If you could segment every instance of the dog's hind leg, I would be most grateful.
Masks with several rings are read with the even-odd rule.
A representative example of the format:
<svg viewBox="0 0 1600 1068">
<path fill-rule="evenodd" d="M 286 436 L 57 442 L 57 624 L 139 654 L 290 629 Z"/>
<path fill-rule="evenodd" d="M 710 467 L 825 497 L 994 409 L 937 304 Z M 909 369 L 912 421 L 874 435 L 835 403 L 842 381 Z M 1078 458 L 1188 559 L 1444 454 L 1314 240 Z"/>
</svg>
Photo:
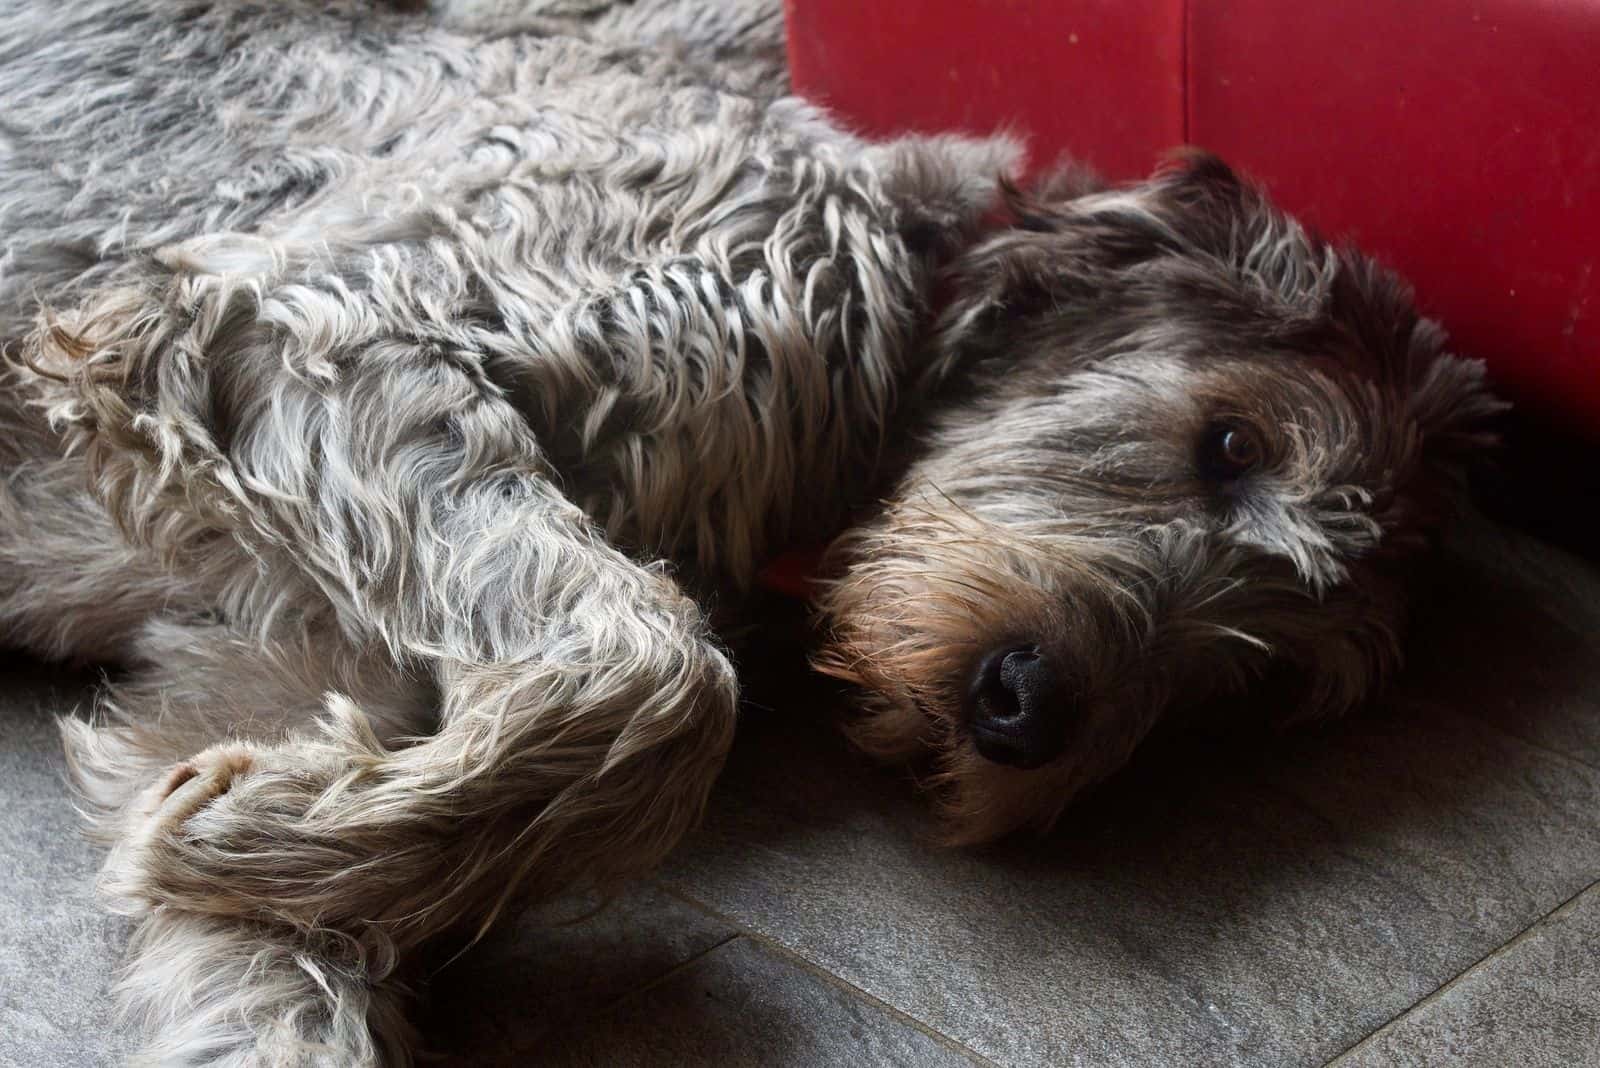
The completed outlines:
<svg viewBox="0 0 1600 1068">
<path fill-rule="evenodd" d="M 147 1033 L 150 1042 L 136 1062 L 161 1065 L 390 1066 L 408 1063 L 412 1032 L 401 1009 L 408 995 L 397 970 L 403 963 L 380 931 L 369 927 L 361 936 L 152 906 L 147 886 L 174 838 L 226 808 L 232 780 L 280 761 L 309 732 L 329 703 L 360 703 L 362 720 L 380 746 L 428 731 L 437 703 L 428 684 L 377 652 L 357 650 L 328 633 L 269 640 L 232 633 L 226 627 L 158 621 L 147 625 L 133 647 L 134 667 L 104 691 L 92 720 L 65 719 L 62 725 L 74 786 L 94 833 L 112 846 L 99 885 L 111 908 L 138 919 L 125 974 L 116 989 L 125 1015 Z"/>
<path fill-rule="evenodd" d="M 547 638 L 519 659 L 440 659 L 427 666 L 433 685 L 368 671 L 326 675 L 329 698 L 294 679 L 272 700 L 265 679 L 282 671 L 251 662 L 245 644 L 223 647 L 207 636 L 205 677 L 195 678 L 181 658 L 112 695 L 113 701 L 149 703 L 165 690 L 170 709 L 153 730 L 69 728 L 69 745 L 80 780 L 104 807 L 101 828 L 118 834 L 102 884 L 115 904 L 143 919 L 124 991 L 133 1014 L 156 1036 L 149 1057 L 160 1064 L 404 1065 L 411 1057 L 401 974 L 425 940 L 473 938 L 507 906 L 589 881 L 637 875 L 657 862 L 697 817 L 731 737 L 734 697 L 730 667 L 700 629 L 698 614 L 667 579 L 592 543 L 562 551 L 547 544 L 548 565 L 503 573 L 482 592 L 499 598 L 520 581 L 516 606 Z M 211 715 L 235 702 L 287 712 L 323 708 L 321 725 L 287 729 L 271 715 L 242 720 Z M 417 740 L 402 730 L 420 708 L 407 693 L 444 713 L 436 732 Z M 212 746 L 151 777 L 153 765 L 187 738 Z M 143 767 L 144 792 L 130 797 L 125 766 Z"/>
<path fill-rule="evenodd" d="M 510 905 L 578 885 L 635 876 L 656 864 L 699 816 L 732 738 L 736 700 L 735 676 L 695 605 L 661 569 L 635 563 L 606 542 L 580 508 L 561 493 L 523 414 L 510 404 L 477 350 L 385 332 L 370 339 L 354 331 L 371 318 L 365 304 L 349 308 L 351 337 L 331 356 L 320 333 L 315 368 L 292 367 L 298 348 L 260 321 L 259 292 L 229 276 L 184 274 L 169 282 L 171 301 L 152 301 L 146 289 L 115 290 L 33 343 L 30 388 L 100 463 L 107 505 L 126 527 L 201 572 L 234 568 L 231 621 L 256 637 L 280 608 L 413 669 L 435 700 L 438 728 L 419 740 L 383 736 L 361 692 L 327 701 L 316 730 L 205 751 L 157 779 L 118 871 L 114 891 L 141 906 L 296 927 L 317 938 L 330 931 L 402 952 L 442 934 L 475 936 Z M 278 297 L 324 301 L 350 288 L 294 285 Z M 239 688 L 221 677 L 208 690 L 220 701 Z"/>
<path fill-rule="evenodd" d="M 384 741 L 374 730 L 358 695 L 330 702 L 317 734 L 295 734 L 280 744 L 216 748 L 187 763 L 169 797 L 155 799 L 147 816 L 157 833 L 146 835 L 124 891 L 138 898 L 187 910 L 359 932 L 372 929 L 405 946 L 444 932 L 477 934 L 508 905 L 582 884 L 637 875 L 657 863 L 699 815 L 731 739 L 735 710 L 733 670 L 706 632 L 697 607 L 659 570 L 635 565 L 592 534 L 584 517 L 539 479 L 509 495 L 500 486 L 480 486 L 463 493 L 460 550 L 437 557 L 438 569 L 418 583 L 452 609 L 433 634 L 434 656 L 419 659 L 438 695 L 439 728 L 421 740 Z"/>
<path fill-rule="evenodd" d="M 441 634 L 441 646 L 472 656 L 443 656 L 426 663 L 442 718 L 436 732 L 418 740 L 377 729 L 368 689 L 330 700 L 317 731 L 215 746 L 175 766 L 124 808 L 130 819 L 106 869 L 112 897 L 150 915 L 231 968 L 240 942 L 269 937 L 261 968 L 244 971 L 226 994 L 213 992 L 176 1024 L 168 999 L 184 993 L 189 973 L 176 968 L 181 948 L 151 956 L 141 942 L 130 990 L 153 984 L 163 993 L 144 1002 L 161 1010 L 146 1018 L 202 1046 L 212 1021 L 229 1015 L 228 1043 L 269 1042 L 256 1023 L 288 1014 L 292 1027 L 323 1027 L 339 1055 L 284 1064 L 366 1064 L 366 1049 L 406 1041 L 395 1014 L 400 995 L 392 975 L 424 941 L 475 937 L 509 906 L 579 885 L 637 875 L 654 865 L 697 818 L 731 738 L 735 690 L 728 662 L 704 634 L 697 610 L 659 571 L 638 567 L 585 534 L 554 535 L 548 519 L 526 510 L 483 525 L 479 550 L 506 567 L 481 577 L 475 603 L 444 574 L 435 577 L 463 595 L 461 615 L 504 641 L 514 614 L 527 642 L 463 646 L 464 634 Z M 404 1050 L 384 1053 L 386 1064 L 406 1063 Z M 326 972 L 330 985 L 307 983 Z"/>
<path fill-rule="evenodd" d="M 366 726 L 382 744 L 431 730 L 436 701 L 426 679 L 396 666 L 380 652 L 357 650 L 331 633 L 315 632 L 275 638 L 241 635 L 224 626 L 158 619 L 148 622 L 130 644 L 131 668 L 102 690 L 89 718 L 65 717 L 61 724 L 72 782 L 93 835 L 114 848 L 106 879 L 112 885 L 128 882 L 120 856 L 149 820 L 152 791 L 161 792 L 161 784 L 207 763 L 214 752 L 261 752 L 312 732 L 330 703 L 359 701 Z"/>
</svg>

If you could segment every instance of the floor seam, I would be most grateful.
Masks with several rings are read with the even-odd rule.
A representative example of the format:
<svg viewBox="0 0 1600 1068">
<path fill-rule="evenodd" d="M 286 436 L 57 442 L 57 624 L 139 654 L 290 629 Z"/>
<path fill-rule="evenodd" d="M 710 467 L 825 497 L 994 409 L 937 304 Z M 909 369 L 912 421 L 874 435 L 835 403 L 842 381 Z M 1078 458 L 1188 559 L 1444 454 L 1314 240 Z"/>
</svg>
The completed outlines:
<svg viewBox="0 0 1600 1068">
<path fill-rule="evenodd" d="M 739 931 L 733 931 L 710 946 L 684 959 L 649 981 L 601 1003 L 581 1010 L 573 1015 L 576 1021 L 593 1021 L 630 1000 L 646 993 L 701 962 L 709 956 L 744 936 Z M 506 1034 L 510 1040 L 509 1047 L 513 1053 L 520 1056 L 546 1042 L 555 1028 L 542 1027 L 522 1037 Z"/>
<path fill-rule="evenodd" d="M 717 920 L 736 929 L 738 937 L 744 937 L 766 946 L 805 971 L 867 1003 L 930 1038 L 940 1045 L 986 1068 L 1001 1068 L 996 1062 L 972 1049 L 964 1043 L 805 957 L 789 946 L 675 887 L 663 883 L 657 885 L 663 892 Z"/>
<path fill-rule="evenodd" d="M 597 1016 L 609 1011 L 629 1000 L 653 990 L 688 969 L 702 962 L 708 957 L 738 940 L 742 935 L 736 930 L 704 949 L 686 958 L 646 983 L 617 996 L 594 1009 L 591 1015 Z"/>
<path fill-rule="evenodd" d="M 1572 911 L 1580 900 L 1592 891 L 1600 890 L 1600 878 L 1588 884 L 1504 942 L 1495 947 L 1432 991 L 1405 1008 L 1323 1064 L 1323 1068 L 1335 1068 L 1366 1046 L 1397 1027 L 1414 1014 L 1439 1001 L 1452 990 L 1484 968 L 1488 967 L 1545 928 Z"/>
<path fill-rule="evenodd" d="M 1501 735 L 1523 744 L 1538 751 L 1578 765 L 1593 772 L 1600 772 L 1600 765 L 1552 746 L 1517 733 L 1505 726 L 1483 716 L 1469 713 L 1472 719 Z"/>
</svg>

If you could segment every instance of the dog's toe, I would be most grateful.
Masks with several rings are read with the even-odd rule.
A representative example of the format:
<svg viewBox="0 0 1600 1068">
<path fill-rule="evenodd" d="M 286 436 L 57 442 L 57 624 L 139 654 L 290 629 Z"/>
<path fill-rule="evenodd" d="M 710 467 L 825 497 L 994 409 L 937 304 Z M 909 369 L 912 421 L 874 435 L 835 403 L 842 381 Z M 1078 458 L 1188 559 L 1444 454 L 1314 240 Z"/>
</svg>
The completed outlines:
<svg viewBox="0 0 1600 1068">
<path fill-rule="evenodd" d="M 179 788 L 199 774 L 199 769 L 193 762 L 186 762 L 171 769 L 156 789 L 158 800 L 163 801 Z"/>
<path fill-rule="evenodd" d="M 180 830 L 184 822 L 229 790 L 238 779 L 256 766 L 257 756 L 251 748 L 239 743 L 226 743 L 208 749 L 171 769 L 142 795 L 137 806 L 135 834 L 149 835 Z"/>
<path fill-rule="evenodd" d="M 117 910 L 138 913 L 157 903 L 174 903 L 162 887 L 174 871 L 184 867 L 184 854 L 197 835 L 208 833 L 205 822 L 227 817 L 215 805 L 246 776 L 260 767 L 262 752 L 244 743 L 226 743 L 208 749 L 168 770 L 137 797 L 130 809 L 124 837 L 114 846 L 102 872 L 101 891 Z"/>
</svg>

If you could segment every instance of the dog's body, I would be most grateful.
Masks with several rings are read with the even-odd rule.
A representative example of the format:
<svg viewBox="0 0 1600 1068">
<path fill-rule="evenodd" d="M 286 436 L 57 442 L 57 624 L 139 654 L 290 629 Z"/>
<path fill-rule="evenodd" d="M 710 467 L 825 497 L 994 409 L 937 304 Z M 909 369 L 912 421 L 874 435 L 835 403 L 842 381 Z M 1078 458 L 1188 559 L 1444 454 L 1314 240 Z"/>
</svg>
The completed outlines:
<svg viewBox="0 0 1600 1068">
<path fill-rule="evenodd" d="M 484 14 L 460 24 L 318 3 L 23 2 L 0 15 L 0 337 L 12 362 L 0 418 L 0 637 L 50 656 L 123 662 L 133 670 L 106 693 L 101 723 L 66 727 L 73 772 L 108 843 L 107 893 L 141 921 L 125 992 L 143 1013 L 162 1063 L 402 1063 L 409 1055 L 402 966 L 422 944 L 479 933 L 511 904 L 652 866 L 697 817 L 732 735 L 736 688 L 729 662 L 687 589 L 734 615 L 759 566 L 780 549 L 838 535 L 823 667 L 870 691 L 857 739 L 888 758 L 932 758 L 957 841 L 1050 822 L 1076 791 L 1116 768 L 1161 715 L 1270 675 L 1293 716 L 1331 714 L 1360 699 L 1388 670 L 1404 603 L 1394 564 L 1491 403 L 1386 275 L 1307 236 L 1216 163 L 1200 159 L 1134 190 L 1103 192 L 1084 179 L 1004 198 L 996 180 L 1021 162 L 1011 142 L 926 137 L 873 146 L 784 95 L 769 5 L 635 5 L 589 18 Z M 1003 199 L 1012 217 L 983 233 Z"/>
</svg>

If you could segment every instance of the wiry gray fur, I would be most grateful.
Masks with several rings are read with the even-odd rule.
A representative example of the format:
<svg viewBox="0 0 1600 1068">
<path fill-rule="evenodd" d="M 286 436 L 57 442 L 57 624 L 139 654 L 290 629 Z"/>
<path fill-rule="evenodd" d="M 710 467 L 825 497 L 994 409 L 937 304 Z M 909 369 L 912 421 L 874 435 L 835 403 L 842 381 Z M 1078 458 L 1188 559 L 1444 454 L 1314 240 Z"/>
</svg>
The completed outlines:
<svg viewBox="0 0 1600 1068">
<path fill-rule="evenodd" d="M 956 840 L 1048 823 L 1075 792 L 1113 770 L 1162 714 L 1288 669 L 1298 715 L 1335 712 L 1363 696 L 1391 665 L 1404 596 L 1385 554 L 1404 548 L 1491 404 L 1388 275 L 1307 235 L 1217 164 L 1201 159 L 1135 189 L 1107 192 L 1073 176 L 1009 198 L 1012 224 L 978 238 L 1021 154 L 1007 139 L 919 138 L 869 145 L 784 93 L 778 12 L 764 0 L 595 4 L 467 0 L 416 15 L 340 3 L 227 0 L 23 0 L 0 11 L 0 333 L 10 367 L 0 401 L 0 636 L 46 655 L 126 663 L 91 723 L 65 723 L 68 754 L 94 827 L 111 848 L 102 885 L 111 904 L 139 918 L 125 1002 L 152 1035 L 148 1064 L 406 1064 L 408 969 L 425 943 L 479 935 L 508 908 L 586 881 L 623 879 L 655 864 L 698 816 L 731 737 L 736 689 L 731 665 L 687 589 L 733 604 L 774 552 L 838 535 L 823 667 L 869 689 L 856 737 L 885 756 L 932 759 Z M 1082 712 L 1068 752 L 1036 771 L 985 763 L 967 736 L 961 697 L 984 650 L 1023 639 L 1069 666 Z M 1271 463 L 1247 483 L 1217 488 L 1194 474 L 1194 443 L 1218 417 L 1257 421 Z"/>
</svg>

